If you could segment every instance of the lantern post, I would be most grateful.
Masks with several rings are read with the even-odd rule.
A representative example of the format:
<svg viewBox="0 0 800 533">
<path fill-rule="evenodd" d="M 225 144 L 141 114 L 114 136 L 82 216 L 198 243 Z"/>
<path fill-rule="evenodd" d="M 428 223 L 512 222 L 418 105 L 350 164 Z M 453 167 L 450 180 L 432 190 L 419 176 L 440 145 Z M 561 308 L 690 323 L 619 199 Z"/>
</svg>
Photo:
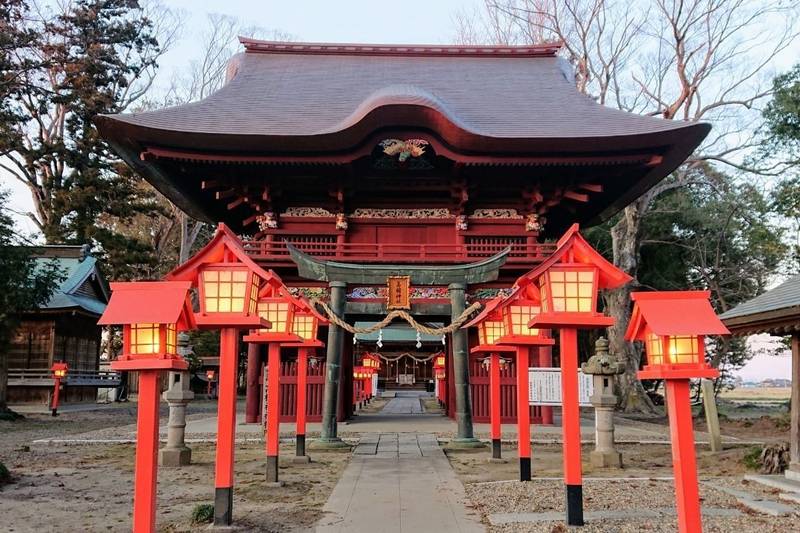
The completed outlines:
<svg viewBox="0 0 800 533">
<path fill-rule="evenodd" d="M 199 328 L 220 330 L 220 364 L 217 382 L 218 416 L 215 483 L 214 524 L 218 526 L 228 526 L 232 524 L 236 414 L 239 333 L 241 329 L 268 328 L 272 325 L 257 313 L 258 292 L 261 286 L 267 283 L 281 283 L 274 273 L 265 271 L 250 259 L 244 249 L 241 242 L 224 224 L 220 224 L 212 240 L 186 262 L 180 265 L 165 277 L 169 280 L 188 280 L 198 293 L 199 310 L 195 315 L 195 322 Z"/>
<path fill-rule="evenodd" d="M 493 380 L 490 366 L 490 403 L 492 450 L 492 459 L 501 459 L 500 382 L 500 353 L 516 354 L 518 443 L 519 473 L 520 481 L 530 481 L 532 473 L 531 461 L 530 413 L 528 374 L 530 348 L 553 345 L 554 341 L 540 328 L 528 328 L 528 324 L 540 311 L 539 293 L 535 285 L 528 283 L 523 285 L 516 284 L 508 296 L 499 296 L 489 301 L 482 312 L 462 328 L 478 326 L 479 345 L 471 349 L 471 353 L 489 353 L 490 361 L 493 353 L 497 359 L 497 369 Z"/>
<path fill-rule="evenodd" d="M 665 292 L 631 292 L 634 307 L 625 339 L 630 341 L 637 340 L 644 342 L 647 364 L 637 375 L 639 379 L 664 379 L 670 427 L 675 485 L 678 525 L 680 533 L 693 533 L 702 531 L 693 426 L 690 399 L 690 389 L 689 380 L 693 378 L 717 378 L 720 371 L 709 366 L 705 360 L 704 336 L 709 335 L 728 335 L 729 331 L 714 313 L 709 301 L 710 291 L 669 291 Z"/>
<path fill-rule="evenodd" d="M 435 378 L 435 394 L 439 404 L 441 407 L 445 407 L 446 379 L 446 364 L 444 352 L 441 352 L 433 357 L 433 366 Z"/>
<path fill-rule="evenodd" d="M 111 363 L 111 368 L 120 371 L 137 371 L 139 375 L 139 384 L 137 426 L 137 438 L 134 479 L 134 507 L 132 528 L 135 533 L 155 532 L 157 474 L 159 434 L 159 395 L 158 374 L 162 372 L 187 370 L 188 364 L 177 352 L 177 332 L 195 328 L 189 294 L 190 282 L 156 282 L 111 283 L 112 296 L 98 325 L 123 325 L 123 353 Z"/>
<path fill-rule="evenodd" d="M 327 320 L 314 310 L 312 306 L 303 299 L 297 299 L 292 302 L 297 308 L 293 316 L 292 325 L 292 333 L 300 338 L 300 343 L 288 343 L 284 346 L 297 348 L 296 426 L 296 451 L 293 463 L 309 463 L 310 459 L 306 452 L 307 387 L 307 379 L 309 363 L 318 348 L 324 347 L 323 343 L 318 340 L 318 328 L 320 324 L 328 324 Z"/>
<path fill-rule="evenodd" d="M 206 370 L 207 386 L 207 395 L 210 399 L 212 396 L 213 384 L 216 379 L 216 371 L 212 369 Z"/>
<path fill-rule="evenodd" d="M 310 305 L 303 301 L 292 296 L 284 285 L 276 278 L 273 282 L 266 284 L 259 293 L 258 310 L 259 315 L 272 324 L 272 328 L 253 331 L 243 339 L 248 343 L 267 343 L 267 384 L 266 427 L 266 482 L 281 485 L 279 478 L 280 398 L 280 355 L 282 346 L 295 347 L 302 349 L 321 346 L 311 341 L 316 341 L 316 326 L 319 317 L 313 315 Z M 298 381 L 298 397 L 302 395 L 302 402 L 305 403 L 305 384 L 301 387 Z M 306 378 L 305 373 L 302 378 L 304 383 Z M 304 357 L 307 362 L 307 351 Z M 303 432 L 303 448 L 305 436 Z M 298 367 L 298 380 L 300 371 Z"/>
<path fill-rule="evenodd" d="M 54 383 L 54 387 L 51 404 L 51 414 L 53 417 L 58 416 L 57 410 L 58 408 L 61 383 L 62 379 L 66 379 L 68 372 L 68 366 L 66 362 L 60 361 L 58 362 L 54 362 L 51 368 Z"/>
<path fill-rule="evenodd" d="M 516 282 L 521 285 L 534 284 L 538 287 L 541 297 L 541 312 L 528 323 L 531 328 L 540 327 L 559 329 L 562 396 L 562 420 L 566 521 L 569 526 L 583 525 L 583 507 L 578 363 L 579 359 L 577 339 L 578 329 L 603 328 L 614 325 L 614 319 L 597 312 L 598 290 L 603 289 L 615 289 L 628 283 L 632 278 L 609 262 L 585 241 L 575 223 L 558 242 L 556 250 L 547 260 Z"/>
</svg>

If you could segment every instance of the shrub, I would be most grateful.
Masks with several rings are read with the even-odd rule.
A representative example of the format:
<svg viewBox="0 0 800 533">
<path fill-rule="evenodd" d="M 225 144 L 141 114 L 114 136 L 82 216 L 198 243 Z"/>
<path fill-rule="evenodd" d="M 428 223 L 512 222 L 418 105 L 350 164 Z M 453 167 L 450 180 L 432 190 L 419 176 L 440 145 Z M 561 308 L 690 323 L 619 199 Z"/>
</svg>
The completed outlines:
<svg viewBox="0 0 800 533">
<path fill-rule="evenodd" d="M 194 507 L 192 514 L 192 523 L 209 523 L 213 521 L 214 515 L 214 506 L 211 504 L 199 504 Z"/>
<path fill-rule="evenodd" d="M 762 448 L 758 446 L 750 448 L 744 455 L 742 458 L 742 462 L 745 466 L 747 468 L 751 470 L 756 470 L 760 469 L 761 465 L 761 460 Z"/>
</svg>

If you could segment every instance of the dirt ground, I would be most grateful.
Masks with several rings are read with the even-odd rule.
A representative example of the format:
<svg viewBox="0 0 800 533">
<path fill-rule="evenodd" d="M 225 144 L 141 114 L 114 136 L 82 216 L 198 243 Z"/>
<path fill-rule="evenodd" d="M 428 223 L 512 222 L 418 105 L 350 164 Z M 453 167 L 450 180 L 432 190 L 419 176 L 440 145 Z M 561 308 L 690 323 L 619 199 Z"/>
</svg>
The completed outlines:
<svg viewBox="0 0 800 533">
<path fill-rule="evenodd" d="M 57 434 L 61 436 L 135 422 L 135 416 L 116 409 L 113 415 L 102 411 L 63 414 L 54 421 L 48 417 L 31 416 L 21 422 L 0 422 L 0 459 L 12 473 L 12 482 L 0 488 L 0 530 L 12 532 L 79 531 L 129 531 L 132 511 L 132 484 L 135 447 L 131 445 L 32 445 L 31 440 Z M 234 514 L 237 526 L 245 530 L 274 531 L 305 531 L 320 518 L 322 507 L 351 456 L 347 453 L 311 453 L 313 463 L 299 465 L 291 463 L 294 444 L 281 445 L 280 478 L 287 484 L 280 488 L 268 488 L 264 484 L 265 466 L 263 443 L 239 444 L 236 450 L 236 487 L 234 493 Z M 159 478 L 157 523 L 159 531 L 174 532 L 194 531 L 203 526 L 191 523 L 191 513 L 196 505 L 214 503 L 214 444 L 192 444 L 192 465 L 180 468 L 159 468 Z"/>
</svg>

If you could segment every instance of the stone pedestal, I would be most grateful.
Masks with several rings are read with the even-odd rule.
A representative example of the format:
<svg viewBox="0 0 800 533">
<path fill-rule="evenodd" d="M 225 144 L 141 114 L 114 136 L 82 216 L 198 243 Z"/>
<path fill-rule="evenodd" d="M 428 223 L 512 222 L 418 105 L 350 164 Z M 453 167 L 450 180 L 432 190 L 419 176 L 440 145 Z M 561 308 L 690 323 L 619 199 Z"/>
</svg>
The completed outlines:
<svg viewBox="0 0 800 533">
<path fill-rule="evenodd" d="M 617 400 L 614 390 L 614 380 L 613 376 L 624 371 L 624 366 L 608 354 L 608 341 L 602 337 L 596 341 L 595 354 L 582 367 L 584 374 L 593 374 L 593 393 L 590 400 L 595 410 L 596 427 L 595 438 L 595 449 L 590 452 L 590 463 L 597 468 L 622 468 L 622 454 L 614 448 L 614 428 L 613 415 Z"/>
<path fill-rule="evenodd" d="M 167 438 L 167 445 L 159 451 L 161 466 L 172 467 L 177 467 L 191 464 L 191 449 L 186 446 L 184 441 L 186 421 L 186 405 L 194 398 L 194 394 L 189 388 L 189 374 L 185 372 L 170 372 L 169 379 L 170 386 L 163 394 L 163 399 L 169 403 L 169 414 Z"/>
</svg>

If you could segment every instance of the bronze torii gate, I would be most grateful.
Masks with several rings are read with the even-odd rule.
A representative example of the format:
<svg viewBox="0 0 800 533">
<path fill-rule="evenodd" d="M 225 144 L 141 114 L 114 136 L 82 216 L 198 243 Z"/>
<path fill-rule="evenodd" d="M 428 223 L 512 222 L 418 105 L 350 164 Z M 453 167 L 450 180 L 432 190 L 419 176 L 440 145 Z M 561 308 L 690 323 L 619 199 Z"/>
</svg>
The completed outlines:
<svg viewBox="0 0 800 533">
<path fill-rule="evenodd" d="M 348 283 L 371 284 L 384 284 L 389 276 L 409 276 L 412 284 L 426 286 L 447 286 L 451 305 L 434 305 L 437 309 L 428 309 L 445 315 L 447 311 L 454 320 L 465 311 L 465 293 L 468 285 L 489 282 L 497 279 L 500 267 L 504 264 L 511 249 L 507 248 L 500 253 L 481 261 L 463 265 L 392 265 L 358 264 L 318 260 L 287 243 L 287 247 L 301 277 L 312 280 L 328 282 L 330 289 L 330 308 L 341 319 L 348 313 L 371 314 L 385 314 L 387 308 L 382 304 L 346 304 L 346 290 Z M 457 434 L 453 444 L 464 446 L 480 446 L 480 441 L 474 437 L 469 389 L 468 348 L 467 332 L 461 328 L 452 333 L 452 345 L 454 364 L 455 405 L 457 428 Z M 337 435 L 337 404 L 339 388 L 343 333 L 340 327 L 331 322 L 328 330 L 327 353 L 327 376 L 324 389 L 321 437 L 317 445 L 324 447 L 336 447 L 345 445 Z M 418 305 L 412 311 L 424 311 Z"/>
</svg>

